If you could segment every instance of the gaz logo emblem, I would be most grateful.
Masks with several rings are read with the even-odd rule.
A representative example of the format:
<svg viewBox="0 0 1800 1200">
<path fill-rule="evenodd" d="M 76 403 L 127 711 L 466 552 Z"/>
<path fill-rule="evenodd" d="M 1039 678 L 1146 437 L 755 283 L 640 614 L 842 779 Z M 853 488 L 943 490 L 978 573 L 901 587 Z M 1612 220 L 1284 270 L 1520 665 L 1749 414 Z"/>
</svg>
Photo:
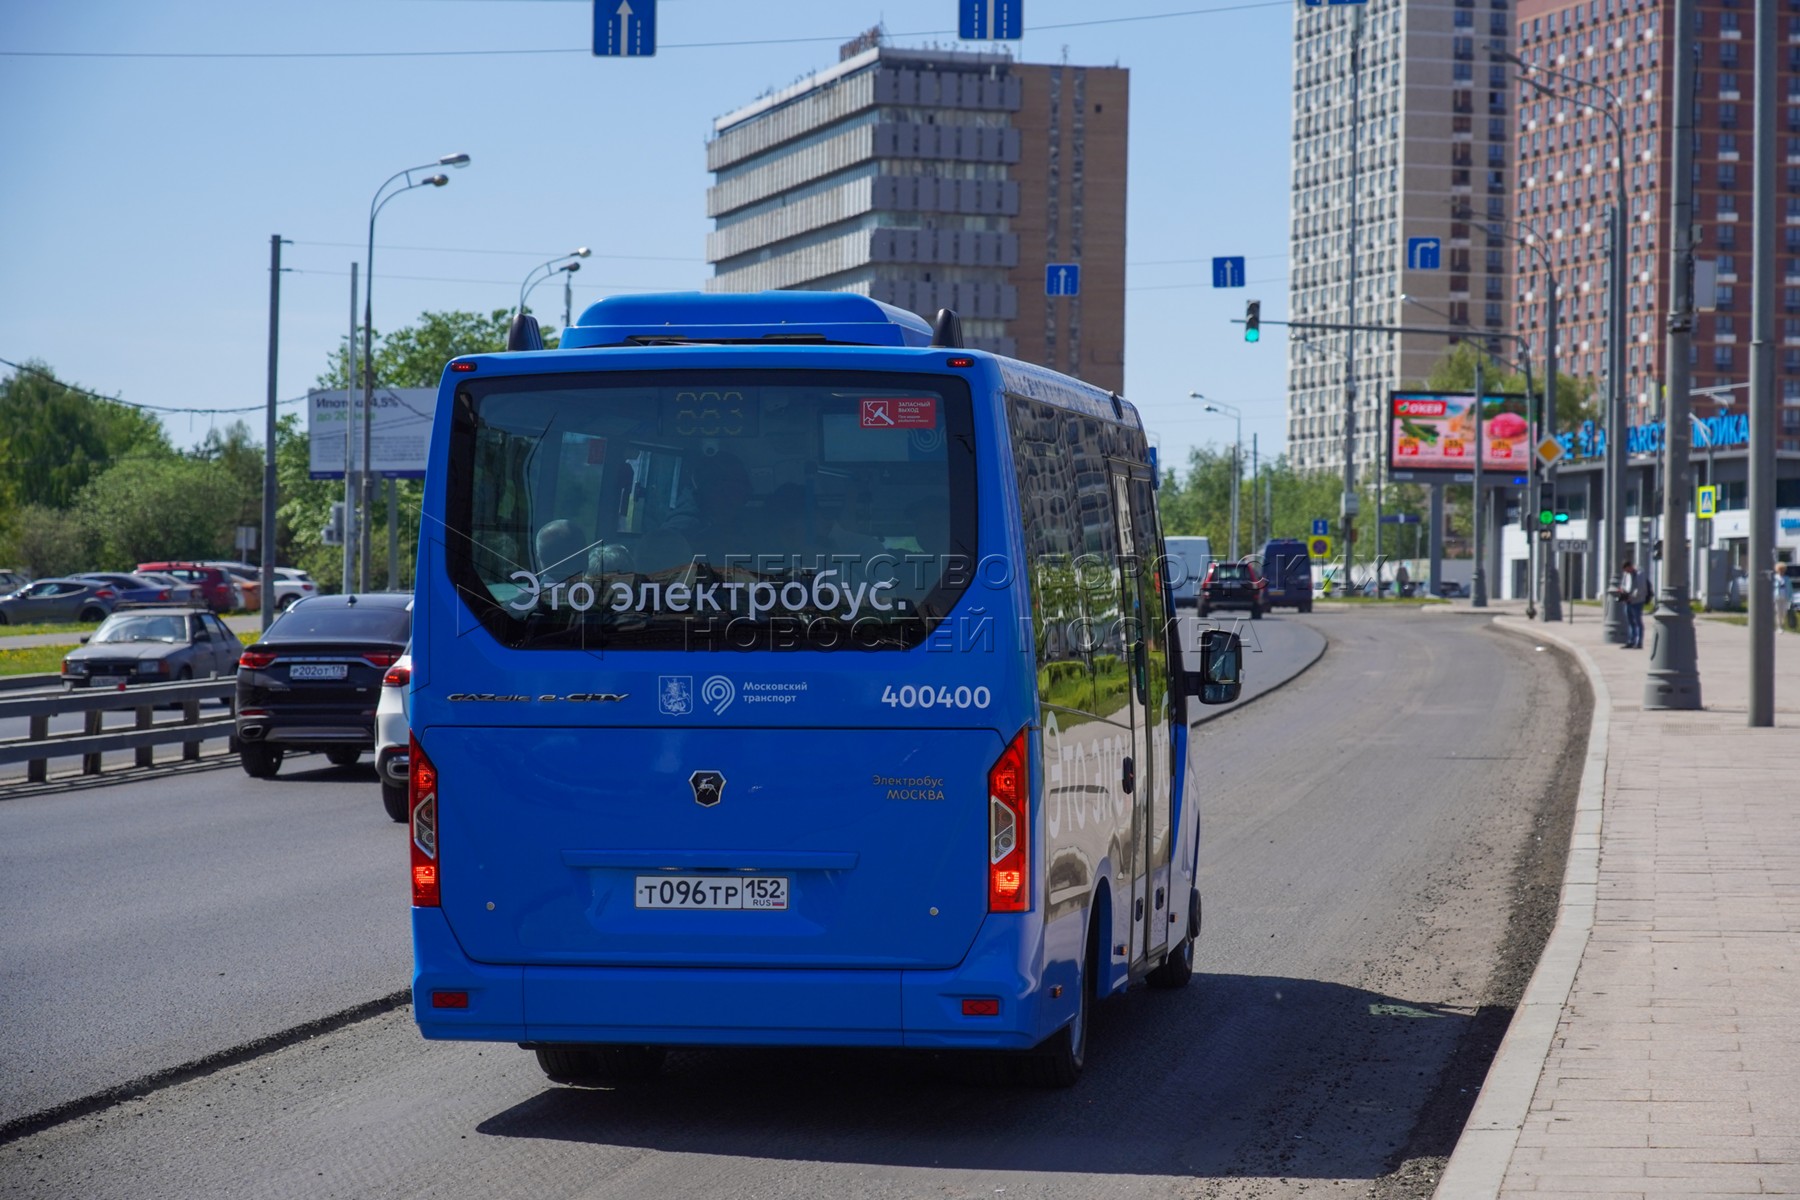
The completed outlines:
<svg viewBox="0 0 1800 1200">
<path fill-rule="evenodd" d="M 703 770 L 693 772 L 690 781 L 696 803 L 707 808 L 720 803 L 726 779 L 719 771 Z"/>
</svg>

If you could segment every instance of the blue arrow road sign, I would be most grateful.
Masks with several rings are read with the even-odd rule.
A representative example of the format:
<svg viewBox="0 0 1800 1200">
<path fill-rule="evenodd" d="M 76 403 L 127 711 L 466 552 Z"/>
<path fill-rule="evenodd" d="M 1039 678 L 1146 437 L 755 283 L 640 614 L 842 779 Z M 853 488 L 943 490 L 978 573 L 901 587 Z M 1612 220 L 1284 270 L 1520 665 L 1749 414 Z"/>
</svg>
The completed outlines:
<svg viewBox="0 0 1800 1200">
<path fill-rule="evenodd" d="M 1433 237 L 1414 237 L 1408 239 L 1407 250 L 1407 270 L 1440 270 L 1441 250 L 1440 239 Z"/>
<path fill-rule="evenodd" d="M 1316 518 L 1312 520 L 1311 532 L 1313 536 L 1329 536 L 1329 526 L 1327 518 Z"/>
<path fill-rule="evenodd" d="M 595 0 L 593 52 L 595 56 L 651 56 L 655 54 L 655 0 Z"/>
<path fill-rule="evenodd" d="M 1077 296 L 1080 290 L 1080 265 L 1076 263 L 1050 263 L 1046 265 L 1045 284 L 1045 294 L 1049 296 Z"/>
<path fill-rule="evenodd" d="M 1213 284 L 1214 288 L 1236 288 L 1245 286 L 1245 258 L 1241 256 L 1234 257 L 1216 257 L 1212 258 Z"/>
<path fill-rule="evenodd" d="M 959 37 L 964 40 L 1016 40 L 1022 37 L 1022 0 L 958 0 L 959 14 Z"/>
</svg>

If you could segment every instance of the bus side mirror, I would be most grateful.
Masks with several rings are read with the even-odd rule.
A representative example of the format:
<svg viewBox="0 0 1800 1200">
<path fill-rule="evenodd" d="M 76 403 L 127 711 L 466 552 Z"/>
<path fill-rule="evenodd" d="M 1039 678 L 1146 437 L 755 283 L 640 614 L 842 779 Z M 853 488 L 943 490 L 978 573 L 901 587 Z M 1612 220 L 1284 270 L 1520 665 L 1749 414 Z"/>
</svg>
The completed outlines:
<svg viewBox="0 0 1800 1200">
<path fill-rule="evenodd" d="M 1202 630 L 1198 670 L 1188 672 L 1187 681 L 1189 694 L 1198 696 L 1202 704 L 1212 705 L 1229 703 L 1239 698 L 1242 684 L 1241 672 L 1242 648 L 1239 635 L 1222 629 L 1213 628 Z"/>
</svg>

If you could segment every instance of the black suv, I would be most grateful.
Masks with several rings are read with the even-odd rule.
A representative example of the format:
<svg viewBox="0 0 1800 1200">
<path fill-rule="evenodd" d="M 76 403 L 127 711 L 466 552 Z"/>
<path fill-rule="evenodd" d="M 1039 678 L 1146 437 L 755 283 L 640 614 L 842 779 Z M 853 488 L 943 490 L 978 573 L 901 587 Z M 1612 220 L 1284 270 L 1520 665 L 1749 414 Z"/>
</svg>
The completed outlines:
<svg viewBox="0 0 1800 1200">
<path fill-rule="evenodd" d="M 236 724 L 242 767 L 253 778 L 271 778 L 278 772 L 287 749 L 321 749 L 335 766 L 353 766 L 364 751 L 374 750 L 376 712 L 384 673 L 404 651 L 410 637 L 410 594 L 354 594 L 310 597 L 297 602 L 279 616 L 259 641 L 244 649 L 238 663 Z"/>
<path fill-rule="evenodd" d="M 1214 608 L 1248 608 L 1252 619 L 1260 619 L 1267 610 L 1266 583 L 1254 564 L 1247 560 L 1239 562 L 1224 562 L 1216 560 L 1209 565 L 1201 586 L 1197 611 L 1200 617 L 1207 617 Z"/>
</svg>

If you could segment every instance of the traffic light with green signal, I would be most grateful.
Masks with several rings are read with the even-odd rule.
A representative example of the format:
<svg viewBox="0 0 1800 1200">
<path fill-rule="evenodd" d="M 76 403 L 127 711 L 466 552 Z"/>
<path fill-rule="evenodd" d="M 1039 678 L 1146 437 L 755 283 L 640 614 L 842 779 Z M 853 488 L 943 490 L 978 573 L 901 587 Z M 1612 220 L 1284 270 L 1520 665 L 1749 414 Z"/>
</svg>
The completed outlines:
<svg viewBox="0 0 1800 1200">
<path fill-rule="evenodd" d="M 1246 314 L 1245 319 L 1244 340 L 1249 343 L 1257 343 L 1260 339 L 1260 301 L 1252 300 L 1246 302 Z"/>
</svg>

